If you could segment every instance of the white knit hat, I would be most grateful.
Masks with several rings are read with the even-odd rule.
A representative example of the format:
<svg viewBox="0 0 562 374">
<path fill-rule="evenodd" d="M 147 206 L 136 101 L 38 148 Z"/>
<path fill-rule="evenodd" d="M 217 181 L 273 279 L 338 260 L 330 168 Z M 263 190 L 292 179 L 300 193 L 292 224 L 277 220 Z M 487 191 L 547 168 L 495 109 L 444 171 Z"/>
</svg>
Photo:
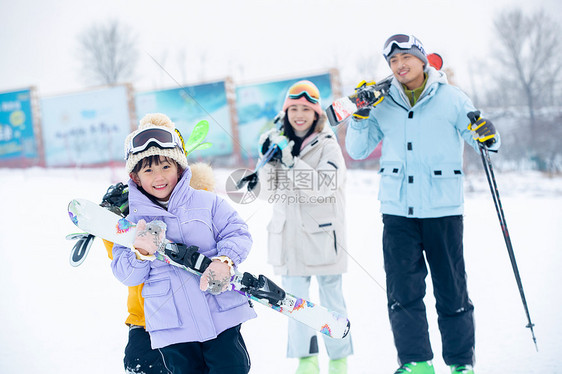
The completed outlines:
<svg viewBox="0 0 562 374">
<path fill-rule="evenodd" d="M 185 169 L 188 167 L 187 157 L 183 149 L 178 147 L 172 148 L 161 148 L 157 146 L 152 146 L 147 149 L 138 153 L 128 155 L 126 162 L 126 170 L 128 174 L 132 172 L 138 162 L 147 157 L 158 155 L 171 158 L 177 162 L 179 166 Z M 168 116 L 160 113 L 152 113 L 144 116 L 140 121 L 138 129 L 127 136 L 124 146 L 126 155 L 130 147 L 130 143 L 134 136 L 143 131 L 150 128 L 155 128 L 164 127 L 173 133 L 175 132 L 175 126 Z"/>
</svg>

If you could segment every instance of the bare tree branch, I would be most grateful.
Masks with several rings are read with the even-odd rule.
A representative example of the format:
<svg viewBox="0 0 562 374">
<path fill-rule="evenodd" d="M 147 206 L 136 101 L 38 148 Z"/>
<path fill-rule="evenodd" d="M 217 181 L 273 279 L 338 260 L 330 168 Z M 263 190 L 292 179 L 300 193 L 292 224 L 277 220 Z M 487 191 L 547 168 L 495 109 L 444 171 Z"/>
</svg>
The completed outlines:
<svg viewBox="0 0 562 374">
<path fill-rule="evenodd" d="M 136 39 L 132 35 L 130 30 L 115 20 L 111 20 L 104 24 L 94 24 L 82 32 L 78 37 L 80 56 L 83 76 L 86 81 L 109 85 L 125 81 L 132 78 L 137 64 L 138 52 L 136 45 Z"/>
<path fill-rule="evenodd" d="M 502 134 L 502 154 L 509 159 L 534 164 L 537 170 L 560 171 L 561 150 L 558 143 L 562 132 L 560 124 L 560 111 L 556 109 L 562 94 L 560 87 L 562 64 L 560 27 L 553 18 L 542 10 L 534 13 L 524 12 L 520 9 L 502 11 L 494 18 L 495 39 L 493 61 L 500 63 L 491 70 L 495 87 L 488 91 L 488 105 L 506 108 L 506 113 L 517 113 L 517 108 L 525 108 L 528 112 L 528 122 L 525 115 L 519 114 L 508 119 L 517 127 L 517 131 L 507 131 Z M 515 106 L 514 112 L 509 108 Z"/>
<path fill-rule="evenodd" d="M 496 58 L 500 64 L 499 71 L 504 72 L 501 82 L 502 86 L 511 81 L 508 86 L 517 87 L 528 108 L 532 126 L 534 124 L 535 110 L 547 100 L 553 97 L 554 84 L 559 81 L 562 62 L 560 55 L 560 36 L 558 24 L 543 11 L 528 15 L 524 14 L 522 10 L 516 9 L 500 13 L 495 19 L 494 24 L 498 41 L 495 45 L 497 52 Z"/>
</svg>

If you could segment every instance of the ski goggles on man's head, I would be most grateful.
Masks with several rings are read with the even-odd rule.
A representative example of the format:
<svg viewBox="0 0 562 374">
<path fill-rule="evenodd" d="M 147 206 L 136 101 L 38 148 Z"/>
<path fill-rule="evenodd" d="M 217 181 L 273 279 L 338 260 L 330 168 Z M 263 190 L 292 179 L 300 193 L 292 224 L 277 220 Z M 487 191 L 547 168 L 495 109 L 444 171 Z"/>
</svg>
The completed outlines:
<svg viewBox="0 0 562 374">
<path fill-rule="evenodd" d="M 178 135 L 175 131 L 164 128 L 148 128 L 139 132 L 132 137 L 127 147 L 125 158 L 126 160 L 130 155 L 139 153 L 147 149 L 151 146 L 155 146 L 164 149 L 182 148 L 182 142 Z"/>
<path fill-rule="evenodd" d="M 291 87 L 288 93 L 288 97 L 291 99 L 298 99 L 304 96 L 310 103 L 315 104 L 319 103 L 320 98 L 320 94 L 317 88 L 306 83 L 295 84 L 295 85 Z"/>
<path fill-rule="evenodd" d="M 384 45 L 383 50 L 383 54 L 386 59 L 395 47 L 401 49 L 408 50 L 415 46 L 424 54 L 426 53 L 422 44 L 415 36 L 411 35 L 400 34 L 396 34 L 387 39 Z"/>
</svg>

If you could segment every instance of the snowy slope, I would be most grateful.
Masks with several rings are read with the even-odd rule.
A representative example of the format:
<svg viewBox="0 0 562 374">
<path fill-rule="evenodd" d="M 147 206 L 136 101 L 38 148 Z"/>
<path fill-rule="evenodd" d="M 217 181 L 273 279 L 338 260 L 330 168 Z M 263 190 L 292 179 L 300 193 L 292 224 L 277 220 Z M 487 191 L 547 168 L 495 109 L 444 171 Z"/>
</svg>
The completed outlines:
<svg viewBox="0 0 562 374">
<path fill-rule="evenodd" d="M 4 260 L 0 265 L 0 373 L 122 373 L 122 356 L 127 337 L 127 329 L 123 322 L 126 316 L 126 288 L 113 278 L 105 250 L 97 239 L 86 262 L 77 269 L 67 263 L 71 243 L 64 240 L 65 235 L 77 231 L 67 217 L 66 206 L 70 199 L 81 196 L 98 202 L 108 186 L 123 175 L 122 170 L 100 169 L 36 169 L 16 170 L 0 169 L 2 205 L 0 232 L 0 252 Z M 562 309 L 562 274 L 559 270 L 562 262 L 562 178 L 550 179 L 534 173 L 497 175 L 503 204 L 538 341 L 539 353 L 533 346 L 495 210 L 483 175 L 469 177 L 466 184 L 465 247 L 470 294 L 476 309 L 477 345 L 477 373 L 562 373 L 562 323 L 557 319 Z M 348 209 L 350 272 L 343 278 L 356 353 L 349 360 L 350 373 L 392 373 L 396 368 L 396 356 L 386 312 L 384 287 L 385 281 L 380 244 L 382 228 L 376 197 L 378 178 L 373 171 L 349 171 L 348 194 Z M 243 330 L 253 363 L 252 373 L 292 373 L 296 367 L 296 361 L 286 359 L 286 318 L 257 305 L 258 318 L 245 324 Z M 266 264 L 266 226 L 271 210 L 265 201 L 247 205 L 235 205 L 250 226 L 255 244 L 252 253 L 241 269 L 272 276 L 272 268 Z M 430 285 L 428 285 L 427 305 L 437 373 L 449 373 L 440 356 L 440 342 Z M 216 170 L 220 189 L 230 171 Z M 328 359 L 321 349 L 321 367 L 326 372 Z"/>
</svg>

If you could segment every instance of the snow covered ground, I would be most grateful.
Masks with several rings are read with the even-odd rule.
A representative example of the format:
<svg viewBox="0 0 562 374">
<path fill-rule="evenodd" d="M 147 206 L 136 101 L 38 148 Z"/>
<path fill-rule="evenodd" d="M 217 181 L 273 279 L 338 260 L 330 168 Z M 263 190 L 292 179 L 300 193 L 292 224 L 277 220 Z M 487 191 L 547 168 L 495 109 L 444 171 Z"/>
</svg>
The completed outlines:
<svg viewBox="0 0 562 374">
<path fill-rule="evenodd" d="M 70 267 L 68 257 L 72 243 L 65 240 L 65 234 L 78 231 L 67 218 L 66 206 L 72 198 L 83 197 L 98 202 L 109 184 L 116 182 L 123 173 L 120 169 L 61 169 L 49 170 L 34 168 L 22 170 L 0 169 L 1 216 L 0 221 L 0 300 L 0 373 L 122 373 L 122 357 L 127 337 L 126 318 L 126 288 L 113 277 L 102 241 L 96 240 L 86 262 L 78 268 Z M 498 174 L 497 179 L 504 209 L 537 338 L 539 351 L 535 351 L 501 232 L 496 214 L 483 173 L 466 177 L 465 250 L 470 294 L 474 303 L 477 332 L 477 374 L 513 373 L 562 373 L 562 323 L 559 319 L 562 309 L 562 232 L 562 178 L 548 178 L 536 173 Z M 376 195 L 378 179 L 374 171 L 350 171 L 347 191 L 350 269 L 344 278 L 344 283 L 355 353 L 349 360 L 349 373 L 392 373 L 397 367 L 392 337 L 386 313 L 381 244 L 382 227 Z M 259 317 L 245 324 L 242 329 L 253 361 L 252 374 L 293 373 L 296 367 L 296 360 L 286 360 L 286 318 L 256 304 Z M 266 226 L 271 209 L 265 201 L 246 205 L 235 205 L 250 226 L 255 244 L 252 253 L 241 269 L 256 273 L 273 274 L 266 262 Z M 426 300 L 437 373 L 449 373 L 442 360 L 432 292 L 430 284 Z M 220 190 L 230 170 L 216 170 Z M 321 362 L 323 373 L 327 372 L 327 357 L 322 347 Z"/>
</svg>

